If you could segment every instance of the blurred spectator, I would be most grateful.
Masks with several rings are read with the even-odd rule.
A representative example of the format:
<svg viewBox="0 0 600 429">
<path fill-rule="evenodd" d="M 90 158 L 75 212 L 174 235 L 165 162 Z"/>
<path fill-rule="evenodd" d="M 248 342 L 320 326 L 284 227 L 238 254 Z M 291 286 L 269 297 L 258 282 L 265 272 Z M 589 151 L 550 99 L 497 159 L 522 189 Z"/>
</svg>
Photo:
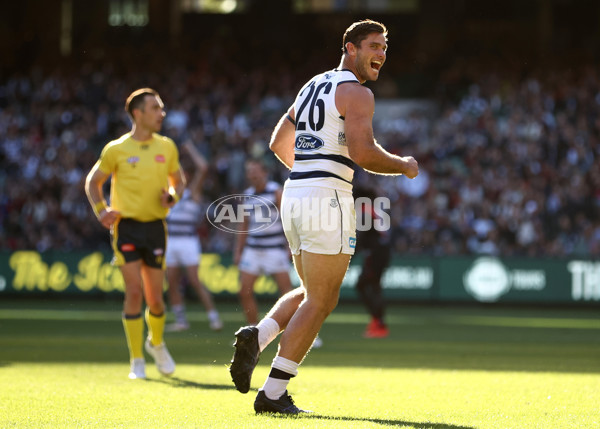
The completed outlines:
<svg viewBox="0 0 600 429">
<path fill-rule="evenodd" d="M 600 69 L 596 66 L 570 66 L 524 72 L 509 65 L 488 72 L 460 61 L 439 73 L 437 104 L 439 113 L 432 117 L 422 111 L 377 124 L 374 132 L 380 143 L 394 153 L 414 153 L 423 167 L 416 181 L 380 176 L 368 185 L 382 190 L 392 201 L 392 248 L 405 253 L 441 255 L 478 254 L 513 256 L 600 256 Z M 203 63 L 174 59 L 170 62 L 155 60 L 142 70 L 133 59 L 115 53 L 115 58 L 73 67 L 67 64 L 45 69 L 38 65 L 3 77 L 0 83 L 0 246 L 4 250 L 27 249 L 109 249 L 108 239 L 89 209 L 83 189 L 83 173 L 92 166 L 104 141 L 124 134 L 130 126 L 121 104 L 130 88 L 149 85 L 170 96 L 166 100 L 165 134 L 189 137 L 211 164 L 204 191 L 204 206 L 224 195 L 240 192 L 244 184 L 243 165 L 248 157 L 263 157 L 273 178 L 282 182 L 288 175 L 268 150 L 270 131 L 293 96 L 290 90 L 306 80 L 312 70 L 288 64 L 277 53 L 260 65 L 244 70 L 217 52 L 218 71 Z M 204 250 L 208 252 L 231 252 L 234 238 L 207 225 L 201 227 Z M 394 80 L 388 79 L 377 90 L 379 98 L 399 93 Z M 357 185 L 368 176 L 356 174 Z"/>
</svg>

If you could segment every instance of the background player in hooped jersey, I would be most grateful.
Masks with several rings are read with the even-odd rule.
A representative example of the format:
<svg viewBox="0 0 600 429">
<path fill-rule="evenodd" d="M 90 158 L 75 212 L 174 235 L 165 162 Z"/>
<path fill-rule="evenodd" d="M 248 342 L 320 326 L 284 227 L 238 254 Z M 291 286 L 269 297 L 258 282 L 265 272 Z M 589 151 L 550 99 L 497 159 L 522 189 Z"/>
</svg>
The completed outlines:
<svg viewBox="0 0 600 429">
<path fill-rule="evenodd" d="M 127 99 L 125 109 L 133 122 L 131 132 L 107 144 L 86 179 L 85 188 L 89 201 L 101 224 L 111 232 L 114 255 L 113 263 L 119 267 L 125 283 L 125 292 L 122 318 L 129 350 L 131 367 L 129 379 L 146 378 L 143 344 L 144 325 L 142 315 L 142 306 L 144 297 L 147 305 L 145 317 L 148 328 L 148 336 L 145 343 L 145 349 L 153 358 L 161 375 L 171 375 L 175 370 L 175 364 L 163 340 L 165 321 L 165 307 L 163 297 L 163 286 L 165 265 L 166 227 L 165 219 L 170 208 L 178 202 L 185 187 L 185 178 L 179 163 L 178 149 L 172 140 L 159 134 L 165 114 L 163 102 L 157 92 L 149 88 L 143 88 L 133 92 Z M 107 179 L 112 176 L 110 205 L 105 201 L 102 188 Z"/>
<path fill-rule="evenodd" d="M 178 204 L 172 209 L 167 217 L 168 237 L 168 244 L 166 254 L 166 272 L 169 286 L 168 290 L 169 304 L 175 318 L 175 322 L 166 326 L 166 330 L 171 332 L 189 329 L 189 323 L 186 316 L 184 295 L 181 280 L 181 274 L 182 268 L 188 281 L 206 309 L 210 328 L 217 331 L 222 329 L 223 325 L 210 293 L 198 277 L 201 246 L 197 229 L 200 220 L 203 216 L 201 204 L 202 186 L 208 170 L 208 163 L 198 151 L 191 141 L 187 141 L 180 147 L 190 158 L 182 158 L 182 165 L 185 165 L 184 159 L 191 161 L 191 165 L 186 165 L 185 171 L 188 184 Z"/>
<path fill-rule="evenodd" d="M 258 321 L 258 311 L 257 304 L 254 294 L 254 284 L 261 274 L 272 276 L 278 287 L 281 296 L 293 290 L 289 274 L 291 266 L 289 250 L 278 212 L 281 200 L 282 188 L 278 183 L 268 180 L 268 172 L 265 166 L 260 160 L 250 159 L 245 164 L 246 177 L 251 186 L 244 191 L 245 195 L 259 197 L 249 199 L 261 205 L 262 200 L 278 210 L 270 210 L 271 218 L 267 228 L 262 228 L 253 215 L 246 216 L 240 231 L 244 233 L 238 234 L 234 254 L 234 263 L 238 266 L 240 273 L 240 289 L 239 296 L 242 307 L 249 325 L 256 325 Z M 267 212 L 268 207 L 257 207 Z"/>
<path fill-rule="evenodd" d="M 303 412 L 293 402 L 287 391 L 288 380 L 297 375 L 298 369 L 326 318 L 337 304 L 340 287 L 356 243 L 354 201 L 352 197 L 352 182 L 355 164 L 373 173 L 417 177 L 419 165 L 412 156 L 401 157 L 388 153 L 374 139 L 372 125 L 374 98 L 372 92 L 361 84 L 368 80 L 376 80 L 386 59 L 387 30 L 383 24 L 369 20 L 352 23 L 343 36 L 343 55 L 339 67 L 316 76 L 304 85 L 293 104 L 275 127 L 270 146 L 281 162 L 292 170 L 285 184 L 282 199 L 282 218 L 285 232 L 302 285 L 283 296 L 256 327 L 242 327 L 236 333 L 235 351 L 230 369 L 235 386 L 243 393 L 248 392 L 252 373 L 258 361 L 260 351 L 284 329 L 270 373 L 255 399 L 254 408 L 257 413 L 267 412 L 294 414 Z M 298 295 L 303 299 L 298 306 Z"/>
</svg>

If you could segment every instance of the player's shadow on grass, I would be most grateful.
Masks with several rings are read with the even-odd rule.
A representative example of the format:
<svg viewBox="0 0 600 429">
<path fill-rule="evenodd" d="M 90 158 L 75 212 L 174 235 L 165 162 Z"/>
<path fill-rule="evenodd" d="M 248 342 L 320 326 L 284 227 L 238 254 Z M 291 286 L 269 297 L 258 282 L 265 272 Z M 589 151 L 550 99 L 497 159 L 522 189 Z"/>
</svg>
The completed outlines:
<svg viewBox="0 0 600 429">
<path fill-rule="evenodd" d="M 443 423 L 427 422 L 416 422 L 400 420 L 369 418 L 347 417 L 338 417 L 316 414 L 308 413 L 306 414 L 300 414 L 296 416 L 289 416 L 277 414 L 272 414 L 273 417 L 286 418 L 318 419 L 324 420 L 343 421 L 359 421 L 370 422 L 386 426 L 399 427 L 410 426 L 419 429 L 476 429 L 471 426 L 456 425 Z"/>
<path fill-rule="evenodd" d="M 147 378 L 146 381 L 163 383 L 173 387 L 190 388 L 194 388 L 210 390 L 221 390 L 226 389 L 228 390 L 232 388 L 232 385 L 211 384 L 201 383 L 189 380 L 185 380 L 177 377 L 162 377 L 158 378 Z"/>
</svg>

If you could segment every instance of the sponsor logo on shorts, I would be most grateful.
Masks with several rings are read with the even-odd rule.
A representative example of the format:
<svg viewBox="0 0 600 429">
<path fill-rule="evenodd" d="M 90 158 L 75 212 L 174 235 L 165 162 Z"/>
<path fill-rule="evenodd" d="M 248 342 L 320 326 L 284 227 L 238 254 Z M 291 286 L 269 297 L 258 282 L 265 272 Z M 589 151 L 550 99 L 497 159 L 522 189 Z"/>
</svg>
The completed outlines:
<svg viewBox="0 0 600 429">
<path fill-rule="evenodd" d="M 130 243 L 126 243 L 121 245 L 121 251 L 124 252 L 130 252 L 135 251 L 136 248 L 134 244 Z"/>
<path fill-rule="evenodd" d="M 356 238 L 354 237 L 350 237 L 349 240 L 349 247 L 351 248 L 355 248 L 356 246 Z"/>
<path fill-rule="evenodd" d="M 301 134 L 296 137 L 295 144 L 295 148 L 299 150 L 306 151 L 313 151 L 318 149 L 324 146 L 323 140 L 315 136 L 308 134 Z"/>
<path fill-rule="evenodd" d="M 279 211 L 276 206 L 270 199 L 256 195 L 234 194 L 222 197 L 211 203 L 207 210 L 206 215 L 209 222 L 216 228 L 223 231 L 240 234 L 246 234 L 266 230 L 279 220 Z"/>
<path fill-rule="evenodd" d="M 164 254 L 164 249 L 162 248 L 157 248 L 153 250 L 153 254 L 156 256 L 159 256 Z"/>
<path fill-rule="evenodd" d="M 159 163 L 165 163 L 165 159 L 164 155 L 160 154 L 159 154 L 155 156 L 155 161 Z"/>
</svg>

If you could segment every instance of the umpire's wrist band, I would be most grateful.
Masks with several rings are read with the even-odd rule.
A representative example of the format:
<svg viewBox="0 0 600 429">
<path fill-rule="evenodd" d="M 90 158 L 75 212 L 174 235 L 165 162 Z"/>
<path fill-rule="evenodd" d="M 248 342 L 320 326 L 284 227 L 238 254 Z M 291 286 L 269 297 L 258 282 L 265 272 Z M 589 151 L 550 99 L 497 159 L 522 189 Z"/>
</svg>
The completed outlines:
<svg viewBox="0 0 600 429">
<path fill-rule="evenodd" d="M 95 204 L 94 209 L 96 216 L 99 218 L 102 211 L 104 211 L 107 209 L 107 205 L 105 201 L 104 200 Z"/>
<path fill-rule="evenodd" d="M 169 193 L 168 200 L 169 203 L 173 202 L 177 203 L 180 199 L 180 197 L 174 189 L 170 189 Z"/>
</svg>

